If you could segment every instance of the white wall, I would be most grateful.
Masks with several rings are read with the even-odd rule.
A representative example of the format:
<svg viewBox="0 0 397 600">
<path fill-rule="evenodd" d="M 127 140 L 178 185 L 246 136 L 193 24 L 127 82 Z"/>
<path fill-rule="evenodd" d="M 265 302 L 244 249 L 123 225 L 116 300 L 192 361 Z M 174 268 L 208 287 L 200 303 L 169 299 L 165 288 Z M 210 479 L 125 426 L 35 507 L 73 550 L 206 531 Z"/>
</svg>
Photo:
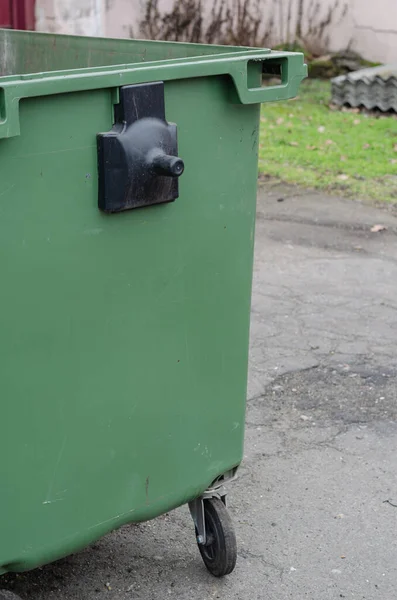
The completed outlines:
<svg viewBox="0 0 397 600">
<path fill-rule="evenodd" d="M 140 37 L 139 23 L 143 19 L 145 0 L 36 0 L 36 28 L 42 31 L 116 37 Z M 339 24 L 337 12 L 334 23 L 328 31 L 331 51 L 345 50 L 348 46 L 369 60 L 384 62 L 397 62 L 397 0 L 339 0 L 348 4 L 348 13 Z M 289 2 L 291 2 L 292 12 L 291 30 L 295 29 L 294 21 L 299 0 L 260 0 L 260 9 L 263 13 L 264 24 L 269 14 L 274 15 L 275 24 L 272 30 L 273 44 L 284 42 L 287 35 L 286 26 Z M 316 15 L 317 20 L 326 12 L 328 7 L 334 5 L 335 0 L 319 0 L 322 6 L 320 14 Z M 207 15 L 214 0 L 202 0 Z M 161 7 L 172 7 L 174 0 L 161 0 Z M 306 0 L 306 13 L 311 0 Z"/>
<path fill-rule="evenodd" d="M 36 14 L 36 30 L 56 33 L 82 35 L 100 36 L 105 34 L 104 25 L 104 20 L 106 13 L 106 8 L 103 0 L 36 0 L 35 10 Z"/>
<path fill-rule="evenodd" d="M 397 0 L 349 0 L 350 9 L 348 18 L 341 28 L 333 33 L 333 44 L 338 48 L 351 36 L 353 40 L 353 48 L 369 60 L 391 63 L 397 63 Z"/>
<path fill-rule="evenodd" d="M 105 22 L 105 31 L 107 36 L 112 37 L 130 37 L 130 30 L 133 29 L 134 37 L 138 37 L 139 23 L 144 12 L 143 7 L 142 0 L 106 0 L 105 11 L 106 11 Z"/>
<path fill-rule="evenodd" d="M 349 47 L 369 60 L 384 62 L 397 62 L 397 0 L 345 0 L 348 6 L 348 13 L 340 23 L 335 23 L 329 31 L 330 39 L 330 49 L 334 51 L 343 50 Z M 144 0 L 107 0 L 107 9 L 105 6 L 105 32 L 107 36 L 116 37 L 129 37 L 129 33 L 132 27 L 134 35 L 139 38 L 139 23 L 144 13 Z M 264 15 L 264 22 L 271 11 L 275 18 L 274 35 L 274 44 L 283 42 L 286 38 L 286 28 L 289 0 L 260 0 L 260 6 Z M 334 5 L 335 0 L 321 0 L 323 15 L 328 7 Z M 296 18 L 298 0 L 292 0 L 292 16 Z M 174 0 L 162 0 L 162 6 L 172 6 Z M 208 12 L 213 0 L 202 0 Z M 311 0 L 306 0 L 306 12 Z M 290 28 L 294 29 L 293 21 Z"/>
</svg>

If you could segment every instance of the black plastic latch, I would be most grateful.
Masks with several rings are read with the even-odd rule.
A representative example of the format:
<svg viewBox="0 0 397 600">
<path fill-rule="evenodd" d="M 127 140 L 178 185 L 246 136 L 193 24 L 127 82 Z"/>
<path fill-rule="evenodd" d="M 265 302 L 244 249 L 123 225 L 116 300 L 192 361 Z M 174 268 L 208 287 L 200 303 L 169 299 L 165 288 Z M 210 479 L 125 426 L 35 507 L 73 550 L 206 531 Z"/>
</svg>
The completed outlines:
<svg viewBox="0 0 397 600">
<path fill-rule="evenodd" d="M 97 135 L 98 163 L 98 205 L 101 210 L 108 212 L 116 212 L 173 201 L 178 197 L 178 177 L 184 172 L 184 162 L 178 157 L 177 144 L 177 126 L 165 121 L 164 88 L 163 82 L 120 87 L 120 102 L 115 107 L 115 123 L 111 131 Z"/>
</svg>

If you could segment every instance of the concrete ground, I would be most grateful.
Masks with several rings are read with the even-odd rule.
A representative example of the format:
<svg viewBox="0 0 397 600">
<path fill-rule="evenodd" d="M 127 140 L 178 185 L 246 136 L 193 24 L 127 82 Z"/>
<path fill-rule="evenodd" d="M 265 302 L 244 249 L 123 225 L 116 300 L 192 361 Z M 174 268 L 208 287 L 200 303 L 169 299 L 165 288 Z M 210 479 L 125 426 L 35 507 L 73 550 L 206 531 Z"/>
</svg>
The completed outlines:
<svg viewBox="0 0 397 600">
<path fill-rule="evenodd" d="M 146 524 L 124 527 L 81 553 L 27 574 L 6 576 L 2 582 L 28 600 L 146 600 L 173 597 L 181 599 L 274 600 L 394 599 L 397 587 L 397 395 L 395 380 L 397 369 L 397 218 L 391 211 L 269 183 L 259 190 L 245 461 L 237 481 L 230 487 L 229 504 L 238 535 L 239 557 L 235 573 L 221 581 L 207 575 L 196 548 L 190 519 L 186 507 Z M 374 224 L 387 225 L 387 230 L 377 233 L 369 231 Z"/>
</svg>

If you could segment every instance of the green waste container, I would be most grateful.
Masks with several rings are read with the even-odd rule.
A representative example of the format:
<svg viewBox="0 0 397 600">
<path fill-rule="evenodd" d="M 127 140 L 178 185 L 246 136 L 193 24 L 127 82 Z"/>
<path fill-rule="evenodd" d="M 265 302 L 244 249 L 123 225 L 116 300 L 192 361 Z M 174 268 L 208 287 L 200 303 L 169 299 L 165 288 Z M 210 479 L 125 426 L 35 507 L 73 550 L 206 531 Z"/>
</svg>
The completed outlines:
<svg viewBox="0 0 397 600">
<path fill-rule="evenodd" d="M 307 72 L 301 54 L 255 49 L 126 40 L 96 39 L 0 30 L 0 195 L 1 299 L 0 572 L 27 570 L 74 552 L 125 523 L 144 521 L 189 502 L 199 548 L 207 568 L 217 577 L 232 571 L 236 556 L 235 538 L 225 506 L 224 483 L 233 476 L 242 459 L 256 194 L 260 103 L 293 97 Z M 280 84 L 261 88 L 262 72 L 280 75 Z"/>
</svg>

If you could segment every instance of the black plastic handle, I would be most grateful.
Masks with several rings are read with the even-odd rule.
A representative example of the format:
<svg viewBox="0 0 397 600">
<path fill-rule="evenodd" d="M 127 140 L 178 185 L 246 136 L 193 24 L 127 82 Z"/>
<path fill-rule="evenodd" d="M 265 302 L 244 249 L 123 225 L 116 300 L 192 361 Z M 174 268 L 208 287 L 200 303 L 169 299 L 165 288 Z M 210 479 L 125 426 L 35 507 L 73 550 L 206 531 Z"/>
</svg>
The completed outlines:
<svg viewBox="0 0 397 600">
<path fill-rule="evenodd" d="M 161 151 L 157 152 L 152 156 L 150 162 L 152 167 L 157 174 L 160 175 L 173 177 L 177 177 L 181 176 L 184 171 L 184 163 L 182 159 L 178 157 L 174 156 L 168 155 Z"/>
</svg>

